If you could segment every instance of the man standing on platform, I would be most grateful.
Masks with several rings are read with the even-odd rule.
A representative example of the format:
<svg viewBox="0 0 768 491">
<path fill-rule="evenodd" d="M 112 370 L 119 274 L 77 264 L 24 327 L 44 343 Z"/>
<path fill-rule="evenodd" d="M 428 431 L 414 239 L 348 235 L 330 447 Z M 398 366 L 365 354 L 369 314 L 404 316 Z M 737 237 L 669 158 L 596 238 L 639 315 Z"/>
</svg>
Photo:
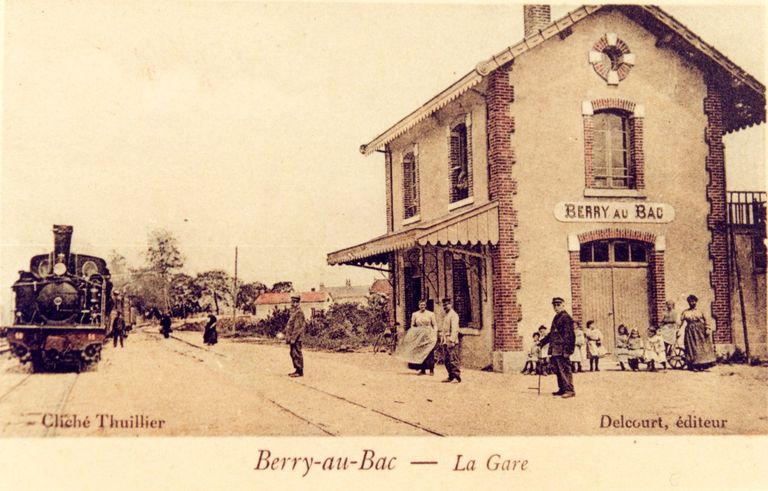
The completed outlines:
<svg viewBox="0 0 768 491">
<path fill-rule="evenodd" d="M 306 324 L 305 317 L 300 307 L 300 296 L 291 296 L 291 307 L 290 316 L 285 329 L 286 342 L 290 345 L 290 354 L 295 370 L 293 373 L 288 375 L 292 377 L 303 377 L 303 357 L 301 347 L 301 337 L 305 334 Z"/>
<path fill-rule="evenodd" d="M 444 354 L 444 361 L 449 377 L 441 382 L 449 383 L 455 380 L 459 383 L 461 382 L 460 371 L 459 346 L 459 319 L 458 315 L 452 307 L 451 299 L 445 297 L 442 302 L 445 313 L 442 324 L 441 336 Z"/>
<path fill-rule="evenodd" d="M 119 339 L 120 347 L 124 347 L 125 326 L 125 322 L 122 316 L 122 312 L 118 310 L 114 319 L 112 325 L 113 347 L 117 347 L 118 341 Z"/>
<path fill-rule="evenodd" d="M 549 353 L 552 365 L 557 376 L 558 390 L 552 395 L 566 398 L 575 397 L 570 362 L 570 355 L 574 352 L 575 340 L 575 335 L 572 318 L 565 309 L 564 300 L 556 296 L 551 302 L 556 313 L 551 326 L 550 332 L 539 342 L 540 347 L 549 344 Z"/>
</svg>

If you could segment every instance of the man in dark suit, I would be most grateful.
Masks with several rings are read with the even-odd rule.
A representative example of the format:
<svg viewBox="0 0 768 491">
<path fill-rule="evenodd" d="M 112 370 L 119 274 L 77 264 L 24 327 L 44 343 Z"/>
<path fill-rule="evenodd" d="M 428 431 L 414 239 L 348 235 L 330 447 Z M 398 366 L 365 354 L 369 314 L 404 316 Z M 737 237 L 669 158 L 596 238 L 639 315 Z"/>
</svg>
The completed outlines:
<svg viewBox="0 0 768 491">
<path fill-rule="evenodd" d="M 575 336 L 572 318 L 565 309 L 565 301 L 559 297 L 555 297 L 551 302 L 556 313 L 551 326 L 550 332 L 539 342 L 540 347 L 549 344 L 549 353 L 552 365 L 557 377 L 558 391 L 553 393 L 554 396 L 561 396 L 565 398 L 575 397 L 575 393 L 573 385 L 570 360 L 570 355 L 574 352 Z"/>
<path fill-rule="evenodd" d="M 303 358 L 301 342 L 301 337 L 304 335 L 306 327 L 306 319 L 300 307 L 300 296 L 291 296 L 291 307 L 289 319 L 285 329 L 286 342 L 290 345 L 290 354 L 295 370 L 295 371 L 288 376 L 295 377 L 303 377 Z"/>
<path fill-rule="evenodd" d="M 112 324 L 113 347 L 117 347 L 118 341 L 119 339 L 120 348 L 124 347 L 124 339 L 126 327 L 125 326 L 125 322 L 122 316 L 122 312 L 118 310 Z"/>
</svg>

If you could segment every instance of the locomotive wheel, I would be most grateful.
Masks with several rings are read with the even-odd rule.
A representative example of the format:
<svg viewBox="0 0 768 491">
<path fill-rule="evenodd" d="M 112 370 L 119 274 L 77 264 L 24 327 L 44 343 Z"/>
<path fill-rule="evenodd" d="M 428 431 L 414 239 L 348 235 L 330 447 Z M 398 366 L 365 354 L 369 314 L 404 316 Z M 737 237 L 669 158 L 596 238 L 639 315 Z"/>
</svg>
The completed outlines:
<svg viewBox="0 0 768 491">
<path fill-rule="evenodd" d="M 45 371 L 45 365 L 41 353 L 38 351 L 34 351 L 31 356 L 31 361 L 32 369 L 33 373 L 39 373 Z"/>
</svg>

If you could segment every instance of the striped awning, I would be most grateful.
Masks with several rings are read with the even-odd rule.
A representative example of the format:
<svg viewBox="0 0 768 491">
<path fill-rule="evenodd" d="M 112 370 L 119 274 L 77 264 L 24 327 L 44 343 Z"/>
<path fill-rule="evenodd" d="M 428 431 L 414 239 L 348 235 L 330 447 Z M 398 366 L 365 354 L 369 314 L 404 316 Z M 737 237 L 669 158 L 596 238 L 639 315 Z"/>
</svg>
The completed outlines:
<svg viewBox="0 0 768 491">
<path fill-rule="evenodd" d="M 485 205 L 435 221 L 411 225 L 405 230 L 381 236 L 364 243 L 327 254 L 328 265 L 347 265 L 388 264 L 390 252 L 405 249 L 419 245 L 448 246 L 497 245 L 499 233 L 498 216 L 498 203 L 492 202 Z"/>
</svg>

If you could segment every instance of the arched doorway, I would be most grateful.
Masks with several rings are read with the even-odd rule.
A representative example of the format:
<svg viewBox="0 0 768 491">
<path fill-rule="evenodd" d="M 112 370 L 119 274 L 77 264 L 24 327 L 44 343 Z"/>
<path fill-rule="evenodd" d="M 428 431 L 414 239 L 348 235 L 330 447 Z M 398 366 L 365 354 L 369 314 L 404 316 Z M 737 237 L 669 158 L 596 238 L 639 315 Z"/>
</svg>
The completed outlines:
<svg viewBox="0 0 768 491">
<path fill-rule="evenodd" d="M 609 352 L 614 352 L 616 332 L 619 325 L 624 324 L 630 329 L 637 328 L 642 336 L 646 335 L 647 329 L 651 322 L 650 313 L 654 302 L 650 284 L 650 266 L 653 250 L 653 244 L 643 241 L 627 239 L 611 239 L 609 240 L 595 240 L 580 244 L 579 258 L 581 274 L 582 298 L 582 317 L 584 327 L 587 320 L 594 320 L 604 336 L 604 344 Z"/>
</svg>

